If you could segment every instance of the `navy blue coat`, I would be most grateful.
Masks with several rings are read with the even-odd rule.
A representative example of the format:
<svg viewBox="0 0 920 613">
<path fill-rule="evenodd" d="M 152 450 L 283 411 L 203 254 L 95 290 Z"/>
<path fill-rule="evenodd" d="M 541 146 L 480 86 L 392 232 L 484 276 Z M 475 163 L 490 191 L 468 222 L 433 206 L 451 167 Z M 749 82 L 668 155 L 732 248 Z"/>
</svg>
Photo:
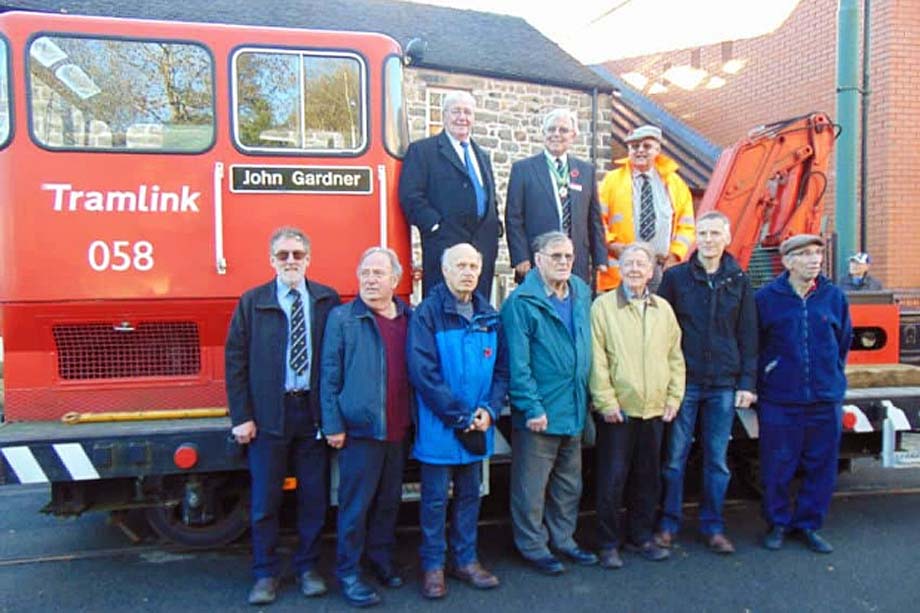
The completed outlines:
<svg viewBox="0 0 920 613">
<path fill-rule="evenodd" d="M 387 373 L 386 350 L 373 313 L 359 296 L 352 301 L 334 309 L 329 317 L 322 351 L 320 389 L 323 431 L 327 434 L 347 433 L 349 437 L 385 440 L 387 435 L 386 412 L 386 395 Z M 411 309 L 403 300 L 395 298 L 400 315 L 411 316 Z"/>
<path fill-rule="evenodd" d="M 736 390 L 755 391 L 758 351 L 757 316 L 754 295 L 749 279 L 732 256 L 726 252 L 722 257 L 719 267 L 711 280 L 695 255 L 685 262 L 665 271 L 657 293 L 671 304 L 683 332 L 681 341 L 687 369 L 687 383 L 701 386 L 730 387 Z"/>
<path fill-rule="evenodd" d="M 794 290 L 788 280 L 789 273 L 785 272 L 756 293 L 759 330 L 758 395 L 761 400 L 781 404 L 839 403 L 844 399 L 847 383 L 844 370 L 848 351 L 852 340 L 852 329 L 847 299 L 844 293 L 823 275 L 818 276 L 816 288 L 803 299 Z"/>
<path fill-rule="evenodd" d="M 486 431 L 486 454 L 482 456 L 473 455 L 460 444 L 453 431 L 469 428 L 475 410 L 481 406 L 490 412 L 493 424 L 497 422 L 506 398 L 508 386 L 508 355 L 498 313 L 479 293 L 473 296 L 473 318 L 469 322 L 457 311 L 455 298 L 444 284 L 438 284 L 416 310 L 409 329 L 408 356 L 409 376 L 416 391 L 417 403 L 416 436 L 413 453 L 418 460 L 431 464 L 458 465 L 479 461 L 493 452 L 494 427 Z"/>
<path fill-rule="evenodd" d="M 530 260 L 533 265 L 532 241 L 538 236 L 549 231 L 560 230 L 560 220 L 555 198 L 556 186 L 551 182 L 545 152 L 514 163 L 511 169 L 506 202 L 505 223 L 511 266 Z M 572 237 L 575 253 L 573 272 L 588 284 L 592 285 L 594 268 L 599 265 L 606 265 L 608 257 L 598 198 L 594 167 L 590 164 L 580 160 L 569 154 L 569 193 L 571 200 L 572 224 Z"/>
<path fill-rule="evenodd" d="M 233 314 L 225 345 L 226 390 L 230 415 L 234 426 L 253 420 L 260 431 L 281 436 L 284 432 L 283 403 L 287 338 L 289 325 L 285 314 L 277 300 L 276 279 L 249 290 L 242 295 Z M 310 408 L 315 424 L 320 424 L 319 387 L 319 358 L 327 318 L 331 310 L 341 302 L 339 296 L 333 288 L 308 280 L 306 285 L 310 300 L 310 328 L 312 355 L 310 370 Z"/>
<path fill-rule="evenodd" d="M 477 291 L 486 297 L 490 297 L 500 232 L 493 174 L 488 155 L 471 139 L 471 145 L 479 166 L 486 196 L 486 214 L 482 219 L 478 219 L 475 193 L 465 166 L 453 148 L 446 134 L 443 133 L 412 143 L 405 156 L 398 191 L 401 207 L 408 221 L 419 229 L 422 241 L 423 263 L 423 292 L 426 297 L 433 287 L 442 281 L 440 258 L 445 249 L 461 242 L 471 243 L 482 255 L 483 265 Z"/>
</svg>

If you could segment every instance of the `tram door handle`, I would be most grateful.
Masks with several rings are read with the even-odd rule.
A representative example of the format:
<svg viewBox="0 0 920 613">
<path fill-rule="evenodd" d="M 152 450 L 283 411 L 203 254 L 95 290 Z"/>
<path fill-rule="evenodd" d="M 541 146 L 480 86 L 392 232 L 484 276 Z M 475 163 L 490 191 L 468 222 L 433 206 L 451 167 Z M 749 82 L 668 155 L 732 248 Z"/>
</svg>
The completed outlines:
<svg viewBox="0 0 920 613">
<path fill-rule="evenodd" d="M 222 198 L 222 192 L 224 173 L 224 164 L 220 162 L 216 162 L 214 166 L 213 179 L 214 240 L 215 250 L 215 264 L 217 275 L 225 275 L 227 271 L 227 262 L 224 253 L 223 219 Z"/>
</svg>

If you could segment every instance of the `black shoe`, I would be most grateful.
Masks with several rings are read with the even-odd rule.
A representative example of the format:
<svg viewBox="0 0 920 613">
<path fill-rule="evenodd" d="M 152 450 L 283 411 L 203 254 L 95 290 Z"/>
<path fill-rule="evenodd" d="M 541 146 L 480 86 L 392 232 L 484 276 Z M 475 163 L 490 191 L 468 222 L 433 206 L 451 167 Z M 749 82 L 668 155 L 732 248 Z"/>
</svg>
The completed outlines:
<svg viewBox="0 0 920 613">
<path fill-rule="evenodd" d="M 262 605 L 269 604 L 275 601 L 278 584 L 278 579 L 273 577 L 258 578 L 250 591 L 248 597 L 249 604 L 254 605 Z"/>
<path fill-rule="evenodd" d="M 565 567 L 556 557 L 549 555 L 545 557 L 536 559 L 531 559 L 527 558 L 527 561 L 541 573 L 549 575 L 559 575 L 565 572 Z"/>
<path fill-rule="evenodd" d="M 588 566 L 598 564 L 598 558 L 595 554 L 585 550 L 577 546 L 567 550 L 561 550 L 560 553 L 579 565 Z"/>
<path fill-rule="evenodd" d="M 805 529 L 799 530 L 799 535 L 809 548 L 816 553 L 829 554 L 833 552 L 834 547 L 815 530 Z"/>
<path fill-rule="evenodd" d="M 769 550 L 778 550 L 782 548 L 785 536 L 785 530 L 782 526 L 774 525 L 766 534 L 763 539 L 763 546 Z"/>
<path fill-rule="evenodd" d="M 626 548 L 630 551 L 638 553 L 647 560 L 652 561 L 662 561 L 668 559 L 670 556 L 670 551 L 655 544 L 653 540 L 649 540 L 639 545 L 631 544 L 627 544 Z"/>
<path fill-rule="evenodd" d="M 327 587 L 325 582 L 321 576 L 313 570 L 309 570 L 302 573 L 299 578 L 301 593 L 307 597 L 315 597 L 323 595 L 327 592 Z"/>
<path fill-rule="evenodd" d="M 357 575 L 353 575 L 348 577 L 343 577 L 339 579 L 342 595 L 349 604 L 356 607 L 368 607 L 380 604 L 381 600 L 380 596 Z"/>
<path fill-rule="evenodd" d="M 395 589 L 402 587 L 404 583 L 402 578 L 394 570 L 392 566 L 386 567 L 379 566 L 375 564 L 371 564 L 370 569 L 377 581 L 383 586 L 388 588 Z"/>
</svg>

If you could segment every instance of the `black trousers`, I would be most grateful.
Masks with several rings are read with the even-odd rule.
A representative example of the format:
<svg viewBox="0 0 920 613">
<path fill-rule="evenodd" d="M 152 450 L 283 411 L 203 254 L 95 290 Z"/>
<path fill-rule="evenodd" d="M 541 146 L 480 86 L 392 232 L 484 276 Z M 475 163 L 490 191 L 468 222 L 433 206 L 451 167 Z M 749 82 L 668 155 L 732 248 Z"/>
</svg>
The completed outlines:
<svg viewBox="0 0 920 613">
<path fill-rule="evenodd" d="M 625 535 L 632 544 L 641 545 L 652 538 L 660 489 L 660 462 L 663 431 L 663 421 L 659 418 L 645 420 L 630 418 L 624 423 L 610 424 L 596 417 L 597 430 L 596 455 L 596 505 L 598 524 L 598 543 L 601 550 L 618 548 L 623 542 L 621 535 L 625 533 L 618 513 L 625 500 L 627 509 Z"/>
<path fill-rule="evenodd" d="M 325 520 L 328 492 L 328 453 L 325 441 L 317 437 L 317 431 L 308 407 L 308 396 L 286 396 L 284 400 L 284 436 L 278 436 L 259 431 L 250 444 L 248 452 L 251 480 L 251 511 L 253 562 L 253 573 L 256 578 L 280 577 L 280 559 L 276 551 L 279 539 L 280 511 L 283 495 L 283 483 L 286 476 L 296 476 L 297 528 L 299 543 L 294 558 L 295 571 L 300 574 L 315 567 L 320 555 L 320 536 Z"/>
</svg>

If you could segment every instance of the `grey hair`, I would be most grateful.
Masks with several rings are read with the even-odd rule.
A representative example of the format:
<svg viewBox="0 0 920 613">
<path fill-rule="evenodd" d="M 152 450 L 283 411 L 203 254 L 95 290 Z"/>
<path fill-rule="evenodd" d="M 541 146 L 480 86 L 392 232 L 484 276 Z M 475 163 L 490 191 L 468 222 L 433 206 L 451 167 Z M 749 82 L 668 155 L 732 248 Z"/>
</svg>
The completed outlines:
<svg viewBox="0 0 920 613">
<path fill-rule="evenodd" d="M 544 117 L 542 127 L 543 134 L 546 134 L 548 129 L 550 128 L 557 119 L 562 118 L 568 119 L 571 125 L 574 135 L 578 135 L 578 127 L 577 114 L 569 109 L 567 108 L 556 108 L 549 111 Z"/>
<path fill-rule="evenodd" d="M 723 213 L 717 210 L 713 210 L 702 214 L 697 218 L 696 222 L 698 223 L 705 220 L 712 219 L 717 219 L 721 221 L 725 227 L 726 231 L 730 233 L 731 229 L 730 219 Z"/>
<path fill-rule="evenodd" d="M 271 235 L 269 243 L 269 251 L 270 255 L 274 255 L 274 248 L 276 243 L 281 240 L 290 238 L 298 240 L 303 244 L 305 250 L 309 252 L 311 247 L 311 243 L 310 239 L 303 231 L 295 227 L 285 226 L 277 229 Z"/>
<path fill-rule="evenodd" d="M 443 97 L 441 106 L 442 116 L 447 114 L 449 110 L 455 103 L 463 101 L 469 103 L 475 110 L 476 106 L 476 101 L 473 95 L 467 91 L 459 90 L 452 91 Z"/>
<path fill-rule="evenodd" d="M 397 281 L 402 277 L 403 270 L 396 252 L 389 248 L 379 246 L 375 246 L 367 249 L 361 256 L 355 273 L 360 276 L 360 270 L 365 260 L 371 256 L 380 253 L 385 254 L 389 259 L 393 273 L 397 277 Z"/>
<path fill-rule="evenodd" d="M 451 258 L 456 250 L 461 247 L 468 247 L 472 249 L 478 257 L 480 264 L 483 262 L 483 256 L 472 244 L 463 242 L 455 244 L 444 250 L 441 256 L 441 264 L 442 268 L 448 267 L 452 265 Z"/>
<path fill-rule="evenodd" d="M 635 251 L 639 251 L 643 253 L 647 256 L 648 261 L 653 265 L 656 261 L 655 252 L 649 243 L 640 241 L 632 243 L 623 248 L 618 259 L 622 260 L 628 253 Z"/>
<path fill-rule="evenodd" d="M 538 236 L 533 240 L 532 247 L 533 252 L 536 253 L 541 252 L 550 245 L 559 242 L 571 242 L 570 238 L 564 233 L 560 231 L 549 231 Z"/>
</svg>

